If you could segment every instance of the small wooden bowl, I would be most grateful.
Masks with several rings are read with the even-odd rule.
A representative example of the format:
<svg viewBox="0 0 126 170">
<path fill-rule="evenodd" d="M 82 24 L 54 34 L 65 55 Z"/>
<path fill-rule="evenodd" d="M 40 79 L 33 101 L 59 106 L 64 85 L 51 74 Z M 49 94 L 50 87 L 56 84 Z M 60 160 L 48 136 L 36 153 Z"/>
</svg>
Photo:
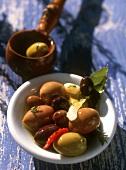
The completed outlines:
<svg viewBox="0 0 126 170">
<path fill-rule="evenodd" d="M 8 64 L 14 72 L 21 76 L 24 81 L 25 81 L 32 78 L 49 72 L 52 70 L 54 63 L 56 59 L 56 46 L 54 41 L 51 37 L 40 32 L 35 30 L 29 30 L 25 31 L 21 31 L 14 34 L 10 39 L 7 45 L 6 50 L 6 57 Z M 49 48 L 49 53 L 43 56 L 39 57 L 32 58 L 30 57 L 26 57 L 26 52 L 27 48 L 35 42 L 43 42 L 47 44 Z"/>
</svg>

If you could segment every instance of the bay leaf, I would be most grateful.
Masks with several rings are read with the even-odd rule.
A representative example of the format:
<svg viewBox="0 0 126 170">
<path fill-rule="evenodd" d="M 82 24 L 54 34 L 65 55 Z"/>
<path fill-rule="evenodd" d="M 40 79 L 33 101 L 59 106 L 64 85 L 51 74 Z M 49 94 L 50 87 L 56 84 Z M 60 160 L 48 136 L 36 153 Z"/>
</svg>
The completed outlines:
<svg viewBox="0 0 126 170">
<path fill-rule="evenodd" d="M 92 73 L 90 77 L 92 80 L 93 81 L 95 90 L 96 90 L 100 93 L 102 93 L 104 90 L 106 86 L 107 82 L 108 67 L 107 65 L 106 67 L 96 71 Z"/>
</svg>

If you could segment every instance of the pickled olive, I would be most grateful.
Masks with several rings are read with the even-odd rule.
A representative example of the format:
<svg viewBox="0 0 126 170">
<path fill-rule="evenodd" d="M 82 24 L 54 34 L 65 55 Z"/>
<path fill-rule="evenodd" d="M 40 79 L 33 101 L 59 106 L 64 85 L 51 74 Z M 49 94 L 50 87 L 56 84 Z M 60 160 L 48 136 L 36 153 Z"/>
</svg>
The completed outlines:
<svg viewBox="0 0 126 170">
<path fill-rule="evenodd" d="M 57 125 L 62 128 L 64 127 L 68 127 L 68 121 L 69 121 L 67 117 L 66 118 L 67 111 L 65 110 L 59 110 L 55 112 L 52 117 L 53 120 L 56 124 Z"/>
<path fill-rule="evenodd" d="M 87 148 L 87 142 L 86 138 L 85 138 L 81 135 L 77 133 L 73 132 L 68 132 L 66 133 L 65 133 L 58 138 L 58 139 L 53 142 L 53 146 L 56 151 L 61 154 L 65 156 L 76 156 L 81 154 L 84 153 Z"/>
<path fill-rule="evenodd" d="M 54 110 L 51 106 L 43 105 L 39 105 L 41 106 L 37 106 L 30 109 L 25 115 L 22 121 L 22 122 L 26 128 L 30 129 L 32 131 L 38 130 L 40 127 L 53 123 L 52 116 L 54 112 Z"/>
<path fill-rule="evenodd" d="M 83 96 L 89 96 L 94 88 L 94 86 L 93 82 L 90 77 L 86 76 L 82 78 L 80 84 L 80 90 Z"/>
<path fill-rule="evenodd" d="M 49 48 L 48 47 L 45 43 L 41 42 L 37 42 L 33 44 L 27 49 L 26 54 L 27 57 L 40 57 L 47 54 L 49 52 Z"/>
<path fill-rule="evenodd" d="M 48 82 L 44 84 L 43 84 L 41 88 L 40 89 L 40 96 L 43 102 L 48 105 L 51 105 L 53 99 L 56 97 L 60 96 L 67 97 L 67 93 L 64 87 L 64 85 L 58 82 Z"/>
<path fill-rule="evenodd" d="M 44 104 L 40 97 L 38 96 L 32 95 L 28 97 L 27 100 L 27 105 L 31 108 L 34 106 L 38 106 Z"/>
<path fill-rule="evenodd" d="M 92 92 L 89 98 L 88 100 L 87 98 L 88 107 L 95 108 L 96 108 L 97 105 L 100 100 L 100 93 L 94 89 L 93 91 L 92 89 Z"/>
<path fill-rule="evenodd" d="M 97 130 L 95 129 L 99 126 L 100 122 L 100 119 L 99 114 L 95 109 L 91 108 L 82 108 L 78 110 L 77 114 L 77 118 L 75 120 L 71 121 L 69 121 L 69 125 L 68 126 L 70 131 L 76 132 L 82 134 L 86 134 L 91 132 L 95 130 Z"/>
<path fill-rule="evenodd" d="M 52 135 L 52 133 L 53 133 L 59 129 L 60 128 L 56 125 L 54 124 L 50 124 L 42 127 L 35 133 L 34 138 L 34 139 L 36 143 L 37 144 L 41 146 L 44 146 L 46 142 L 50 135 Z"/>
<path fill-rule="evenodd" d="M 62 96 L 57 96 L 59 97 L 55 97 L 52 101 L 52 104 L 51 105 L 55 111 L 60 110 L 64 109 L 62 110 L 68 110 L 70 106 L 69 102 L 66 98 Z"/>
</svg>

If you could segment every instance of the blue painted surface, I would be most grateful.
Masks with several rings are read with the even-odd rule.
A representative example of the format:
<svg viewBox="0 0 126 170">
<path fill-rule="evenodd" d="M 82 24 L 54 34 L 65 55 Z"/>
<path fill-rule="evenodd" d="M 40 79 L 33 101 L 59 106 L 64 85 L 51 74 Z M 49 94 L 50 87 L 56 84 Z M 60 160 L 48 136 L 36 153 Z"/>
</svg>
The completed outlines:
<svg viewBox="0 0 126 170">
<path fill-rule="evenodd" d="M 44 8 L 49 2 L 49 0 L 38 0 L 34 1 L 28 0 L 0 0 L 0 170 L 35 170 L 42 170 L 84 170 L 122 170 L 126 169 L 126 146 L 125 148 L 126 139 L 126 66 L 126 14 L 125 10 L 126 2 L 125 0 L 110 0 L 67 0 L 59 21 L 56 26 L 50 34 L 57 44 L 58 58 L 55 64 L 55 71 L 75 73 L 81 75 L 85 73 L 89 74 L 93 71 L 108 65 L 109 67 L 108 82 L 106 91 L 113 103 L 117 115 L 118 125 L 116 133 L 110 145 L 106 149 L 106 150 L 96 157 L 86 162 L 70 165 L 57 165 L 44 162 L 37 160 L 27 153 L 14 141 L 9 132 L 6 119 L 6 115 L 7 107 L 11 97 L 15 91 L 22 82 L 21 78 L 11 71 L 6 62 L 5 55 L 6 44 L 13 33 L 19 30 L 28 29 L 35 29 L 39 21 L 42 12 Z"/>
</svg>

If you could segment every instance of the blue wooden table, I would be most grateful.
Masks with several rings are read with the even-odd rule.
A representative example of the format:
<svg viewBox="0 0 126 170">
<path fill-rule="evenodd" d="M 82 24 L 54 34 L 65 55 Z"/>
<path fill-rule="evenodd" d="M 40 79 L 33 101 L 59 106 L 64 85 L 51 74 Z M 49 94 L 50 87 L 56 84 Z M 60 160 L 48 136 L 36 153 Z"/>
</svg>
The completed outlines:
<svg viewBox="0 0 126 170">
<path fill-rule="evenodd" d="M 45 162 L 38 160 L 23 150 L 13 139 L 8 129 L 7 122 L 7 107 L 12 96 L 15 91 L 22 83 L 22 79 L 11 70 L 7 64 L 5 57 L 5 53 L 6 45 L 11 35 L 17 31 L 27 29 L 36 29 L 43 10 L 50 1 L 48 0 L 38 0 L 34 1 L 30 0 L 0 0 L 0 170 L 125 170 L 126 168 L 126 14 L 125 10 L 126 4 L 126 0 L 67 0 L 65 4 L 60 18 L 55 28 L 52 30 L 51 35 L 55 41 L 57 46 L 57 60 L 54 69 L 57 72 L 64 72 L 75 73 L 80 75 L 89 74 L 95 70 L 99 69 L 108 65 L 109 69 L 107 87 L 106 92 L 112 101 L 116 112 L 118 123 L 117 129 L 114 138 L 108 147 L 100 154 L 94 158 L 88 161 L 76 164 L 68 165 L 58 165 Z"/>
</svg>

